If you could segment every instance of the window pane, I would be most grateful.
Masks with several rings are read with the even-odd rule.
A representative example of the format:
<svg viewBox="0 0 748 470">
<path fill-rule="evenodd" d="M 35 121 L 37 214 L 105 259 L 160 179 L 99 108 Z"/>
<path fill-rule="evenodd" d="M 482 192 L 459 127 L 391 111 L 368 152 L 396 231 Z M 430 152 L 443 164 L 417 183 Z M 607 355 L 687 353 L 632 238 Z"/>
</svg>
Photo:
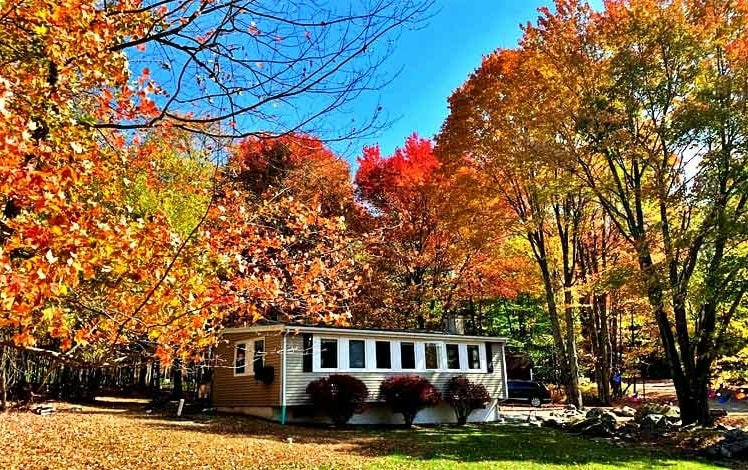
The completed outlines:
<svg viewBox="0 0 748 470">
<path fill-rule="evenodd" d="M 386 341 L 376 341 L 376 368 L 383 369 L 391 369 L 391 355 L 390 342 Z"/>
<path fill-rule="evenodd" d="M 312 372 L 313 368 L 313 338 L 312 334 L 308 334 L 304 333 L 306 334 L 302 334 L 302 344 L 303 348 L 302 357 L 303 365 L 302 363 L 303 372 Z"/>
<path fill-rule="evenodd" d="M 349 340 L 349 368 L 365 368 L 365 341 L 361 340 Z"/>
<path fill-rule="evenodd" d="M 486 369 L 487 373 L 494 373 L 493 362 L 492 343 L 485 343 L 486 356 L 487 358 Z"/>
<path fill-rule="evenodd" d="M 447 366 L 448 369 L 460 369 L 459 354 L 459 346 L 456 344 L 446 344 Z"/>
<path fill-rule="evenodd" d="M 246 343 L 240 343 L 235 345 L 235 374 L 245 374 L 246 358 Z"/>
<path fill-rule="evenodd" d="M 264 359 L 265 353 L 264 349 L 265 343 L 263 339 L 254 341 L 253 366 L 253 371 L 257 372 L 260 368 L 261 370 L 264 366 Z"/>
<path fill-rule="evenodd" d="M 438 350 L 437 344 L 433 343 L 425 343 L 425 369 L 439 369 Z"/>
<path fill-rule="evenodd" d="M 467 345 L 468 367 L 470 369 L 480 369 L 480 364 L 479 345 Z"/>
<path fill-rule="evenodd" d="M 401 369 L 415 369 L 415 352 L 414 343 L 400 343 L 401 359 Z"/>
<path fill-rule="evenodd" d="M 319 342 L 321 347 L 320 356 L 321 360 L 320 365 L 321 368 L 333 369 L 338 367 L 338 355 L 337 340 L 333 339 L 323 339 Z"/>
</svg>

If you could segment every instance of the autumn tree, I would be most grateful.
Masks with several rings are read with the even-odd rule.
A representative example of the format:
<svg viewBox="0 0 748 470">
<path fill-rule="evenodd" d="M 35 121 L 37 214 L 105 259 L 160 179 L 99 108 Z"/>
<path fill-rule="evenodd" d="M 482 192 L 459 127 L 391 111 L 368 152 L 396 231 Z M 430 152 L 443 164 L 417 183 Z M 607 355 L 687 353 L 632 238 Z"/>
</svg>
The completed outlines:
<svg viewBox="0 0 748 470">
<path fill-rule="evenodd" d="M 329 130 L 319 124 L 323 115 L 344 106 L 365 90 L 376 88 L 373 71 L 387 51 L 374 45 L 423 12 L 429 2 L 372 2 L 350 9 L 317 2 L 296 2 L 278 6 L 271 2 L 141 1 L 94 2 L 85 0 L 33 1 L 0 4 L 0 153 L 0 205 L 0 343 L 5 348 L 21 348 L 51 357 L 56 361 L 96 366 L 124 360 L 134 354 L 189 355 L 213 342 L 224 321 L 222 305 L 248 301 L 247 292 L 275 293 L 280 280 L 267 273 L 243 276 L 243 258 L 232 258 L 213 242 L 222 239 L 201 225 L 207 220 L 221 220 L 212 182 L 204 182 L 202 168 L 189 168 L 189 156 L 207 151 L 215 162 L 225 161 L 223 136 L 284 134 L 301 127 Z M 282 218 L 285 231 L 338 232 L 339 220 L 325 218 L 320 224 L 316 207 L 299 207 L 288 198 L 277 205 L 252 205 L 251 210 L 264 209 L 265 220 Z M 320 287 L 298 286 L 296 303 L 325 304 L 317 298 Z M 355 128 L 327 134 L 338 139 L 369 128 L 365 122 L 356 122 Z M 300 262 L 313 272 L 325 262 L 283 258 L 283 263 Z M 315 275 L 308 272 L 293 282 L 314 282 Z M 221 268 L 238 275 L 235 280 L 217 275 Z M 191 140 L 180 131 L 216 138 Z M 244 213 L 238 219 L 250 224 L 256 219 Z M 254 225 L 252 236 L 269 236 Z"/>
<path fill-rule="evenodd" d="M 578 272 L 577 270 L 578 285 L 576 291 L 580 313 L 581 333 L 585 340 L 582 344 L 582 349 L 590 356 L 597 386 L 598 398 L 606 404 L 612 400 L 611 378 L 616 372 L 624 373 L 623 350 L 623 313 L 627 304 L 633 307 L 640 298 L 637 294 L 637 288 L 641 287 L 635 276 L 636 268 L 634 259 L 626 249 L 625 241 L 613 223 L 601 208 L 597 206 L 588 211 L 579 229 L 581 234 L 577 241 Z M 642 356 L 643 351 L 637 348 L 636 352 L 629 350 L 630 355 Z M 633 323 L 629 321 L 626 315 L 626 328 L 633 329 Z M 627 373 L 632 376 L 636 371 L 629 369 Z M 628 334 L 625 341 L 629 341 Z"/>
<path fill-rule="evenodd" d="M 387 281 L 393 284 L 385 291 L 396 295 L 389 297 L 390 305 L 384 307 L 392 312 L 401 311 L 406 325 L 424 328 L 435 308 L 436 299 L 432 288 L 441 284 L 439 280 L 449 269 L 446 254 L 448 240 L 446 234 L 441 232 L 437 212 L 437 198 L 434 192 L 438 162 L 433 154 L 431 142 L 414 134 L 406 142 L 404 148 L 398 148 L 392 157 L 382 157 L 378 147 L 366 147 L 358 160 L 359 166 L 355 179 L 357 197 L 373 211 L 380 229 L 380 237 L 373 237 L 368 248 L 373 257 L 381 262 L 378 272 L 390 274 Z"/>
<path fill-rule="evenodd" d="M 671 369 L 684 423 L 710 423 L 707 394 L 711 369 L 734 316 L 742 304 L 746 286 L 743 280 L 746 208 L 744 140 L 746 55 L 745 36 L 746 13 L 743 3 L 723 2 L 631 0 L 606 2 L 605 12 L 594 15 L 587 6 L 574 1 L 558 1 L 555 14 L 545 9 L 536 25 L 527 28 L 522 47 L 537 58 L 536 85 L 554 98 L 542 101 L 550 120 L 556 120 L 558 133 L 578 143 L 579 151 L 556 163 L 572 172 L 590 190 L 636 254 L 638 268 Z"/>
<path fill-rule="evenodd" d="M 467 286 L 486 288 L 494 281 L 495 290 L 503 289 L 511 290 L 512 276 L 499 274 L 491 270 L 489 252 L 493 242 L 504 234 L 483 230 L 488 210 L 473 211 L 477 202 L 466 195 L 459 186 L 466 181 L 443 173 L 430 141 L 414 134 L 392 156 L 382 157 L 377 147 L 365 147 L 355 179 L 357 195 L 369 212 L 373 223 L 365 240 L 366 251 L 372 260 L 371 282 L 378 286 L 372 291 L 379 299 L 380 311 L 388 312 L 383 317 L 389 326 L 441 327 L 444 313 L 460 313 L 471 295 L 476 296 Z M 396 315 L 402 315 L 399 325 L 392 322 Z"/>
<path fill-rule="evenodd" d="M 282 137 L 267 139 L 250 138 L 236 145 L 218 179 L 214 206 L 205 226 L 220 256 L 217 270 L 236 302 L 225 308 L 231 312 L 227 323 L 248 323 L 260 319 L 299 322 L 347 324 L 350 317 L 350 304 L 358 286 L 357 263 L 353 253 L 356 243 L 347 226 L 345 215 L 353 205 L 353 192 L 346 163 L 334 155 L 316 138 L 294 134 Z"/>
<path fill-rule="evenodd" d="M 580 227 L 588 202 L 588 196 L 570 177 L 568 173 L 551 165 L 543 165 L 536 155 L 540 153 L 555 154 L 566 151 L 550 128 L 543 123 L 543 108 L 535 105 L 537 90 L 523 87 L 529 70 L 524 56 L 518 51 L 500 50 L 484 59 L 481 67 L 450 98 L 450 113 L 438 138 L 441 159 L 456 172 L 465 167 L 474 169 L 474 185 L 482 189 L 481 199 L 489 201 L 499 198 L 512 211 L 515 231 L 526 239 L 543 282 L 547 308 L 552 327 L 556 352 L 571 402 L 581 407 L 578 376 L 576 300 L 573 296 L 578 259 L 577 252 Z"/>
</svg>

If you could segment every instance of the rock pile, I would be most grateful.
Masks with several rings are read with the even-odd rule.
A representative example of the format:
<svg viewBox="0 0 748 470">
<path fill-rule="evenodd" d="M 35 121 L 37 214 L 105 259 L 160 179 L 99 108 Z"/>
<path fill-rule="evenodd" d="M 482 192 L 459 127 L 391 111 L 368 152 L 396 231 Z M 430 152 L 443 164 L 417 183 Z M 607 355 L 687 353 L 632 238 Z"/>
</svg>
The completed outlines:
<svg viewBox="0 0 748 470">
<path fill-rule="evenodd" d="M 593 437 L 612 437 L 616 430 L 617 426 L 617 422 L 616 415 L 608 411 L 603 410 L 599 408 L 593 408 L 588 411 L 583 419 L 577 421 L 571 424 L 566 428 L 568 432 L 581 434 Z"/>
<path fill-rule="evenodd" d="M 738 428 L 727 430 L 724 434 L 722 439 L 708 447 L 703 451 L 709 456 L 716 457 L 733 458 L 748 459 L 748 433 Z"/>
<path fill-rule="evenodd" d="M 549 418 L 543 419 L 541 425 L 561 429 L 568 432 L 586 436 L 628 440 L 647 440 L 661 438 L 668 435 L 675 436 L 674 432 L 683 433 L 688 433 L 699 439 L 699 433 L 705 431 L 717 434 L 719 440 L 703 450 L 708 456 L 735 459 L 748 459 L 748 432 L 735 428 L 719 425 L 713 428 L 705 428 L 695 425 L 681 426 L 680 411 L 676 406 L 653 403 L 646 403 L 638 409 L 625 406 L 611 409 L 592 408 L 585 413 L 570 407 L 552 412 Z"/>
</svg>

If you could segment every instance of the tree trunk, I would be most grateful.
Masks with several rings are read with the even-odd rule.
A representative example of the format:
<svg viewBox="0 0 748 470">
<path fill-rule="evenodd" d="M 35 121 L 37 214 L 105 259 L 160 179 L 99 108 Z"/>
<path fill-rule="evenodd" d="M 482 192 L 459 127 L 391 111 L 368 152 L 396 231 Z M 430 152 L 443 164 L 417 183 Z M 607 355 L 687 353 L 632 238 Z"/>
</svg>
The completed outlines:
<svg viewBox="0 0 748 470">
<path fill-rule="evenodd" d="M 147 374 L 148 370 L 147 363 L 143 360 L 140 364 L 138 378 L 138 387 L 141 391 L 147 389 Z"/>
<path fill-rule="evenodd" d="M 598 296 L 593 294 L 593 310 L 597 318 L 600 329 L 598 334 L 599 360 L 596 362 L 598 366 L 601 384 L 598 390 L 598 395 L 602 402 L 607 405 L 611 402 L 611 384 L 612 362 L 612 344 L 609 325 L 609 318 L 607 306 L 607 295 Z"/>
<path fill-rule="evenodd" d="M 0 350 L 0 411 L 6 411 L 7 409 L 7 366 L 6 348 L 4 345 Z"/>
<path fill-rule="evenodd" d="M 576 344 L 574 310 L 572 303 L 572 294 L 570 290 L 565 289 L 564 299 L 565 303 L 566 337 L 566 346 L 569 374 L 566 385 L 567 389 L 568 402 L 574 405 L 579 409 L 583 409 L 583 403 L 582 396 L 579 384 L 579 374 L 578 357 Z"/>
<path fill-rule="evenodd" d="M 709 413 L 708 392 L 708 378 L 710 362 L 689 375 L 684 374 L 682 361 L 689 361 L 688 352 L 678 351 L 671 325 L 664 304 L 664 290 L 660 280 L 655 270 L 650 255 L 645 247 L 639 258 L 640 265 L 647 287 L 647 295 L 657 320 L 661 340 L 670 366 L 680 410 L 680 416 L 683 425 L 696 423 L 709 426 L 714 422 Z M 683 358 L 681 354 L 687 354 Z"/>
<path fill-rule="evenodd" d="M 402 412 L 405 424 L 408 428 L 412 427 L 414 419 L 415 419 L 416 413 L 408 412 Z"/>
<path fill-rule="evenodd" d="M 566 383 L 569 371 L 567 355 L 560 323 L 557 305 L 555 299 L 555 293 L 549 271 L 547 265 L 541 265 L 541 271 L 543 274 L 544 286 L 546 297 L 546 303 L 552 330 L 556 351 L 557 361 L 560 366 L 563 382 Z"/>
<path fill-rule="evenodd" d="M 172 364 L 172 382 L 173 386 L 172 391 L 172 397 L 175 399 L 179 399 L 183 397 L 182 365 L 181 359 L 175 358 Z"/>
</svg>

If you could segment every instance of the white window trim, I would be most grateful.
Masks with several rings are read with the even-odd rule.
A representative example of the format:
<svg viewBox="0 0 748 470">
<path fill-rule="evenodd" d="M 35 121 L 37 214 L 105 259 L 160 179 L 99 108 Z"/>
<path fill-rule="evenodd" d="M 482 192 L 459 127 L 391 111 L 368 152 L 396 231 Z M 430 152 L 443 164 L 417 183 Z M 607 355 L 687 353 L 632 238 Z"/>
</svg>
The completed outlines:
<svg viewBox="0 0 748 470">
<path fill-rule="evenodd" d="M 371 355 L 369 350 L 371 347 L 370 341 L 360 338 L 345 338 L 345 352 L 341 355 L 345 356 L 345 362 L 343 363 L 348 370 L 355 371 L 364 371 L 368 369 L 371 365 L 370 363 Z M 350 341 L 362 341 L 364 344 L 364 368 L 354 368 L 350 366 Z M 341 365 L 340 359 L 338 364 Z"/>
<path fill-rule="evenodd" d="M 486 349 L 485 345 L 470 343 L 464 345 L 464 348 L 461 347 L 460 351 L 461 359 L 461 364 L 464 364 L 467 371 L 479 371 L 483 370 L 487 372 L 487 366 Z M 469 368 L 469 357 L 467 351 L 467 346 L 477 346 L 479 354 L 479 367 L 473 369 Z M 462 362 L 462 356 L 464 353 L 464 362 Z"/>
<path fill-rule="evenodd" d="M 444 366 L 446 370 L 455 371 L 460 371 L 467 368 L 467 364 L 466 360 L 467 356 L 466 350 L 468 345 L 464 345 L 464 349 L 462 344 L 454 342 L 445 342 L 443 347 L 444 351 Z M 457 345 L 457 350 L 458 368 L 448 368 L 448 362 L 447 345 Z M 465 350 L 465 354 L 463 356 L 463 349 Z"/>
<path fill-rule="evenodd" d="M 313 335 L 313 363 L 312 368 L 313 372 L 336 372 L 345 370 L 342 366 L 341 357 L 342 343 L 344 338 L 338 337 Z M 335 340 L 337 344 L 338 359 L 337 363 L 338 367 L 334 368 L 321 368 L 321 341 L 324 340 Z"/>
<path fill-rule="evenodd" d="M 374 339 L 367 342 L 367 352 L 372 358 L 373 364 L 370 365 L 375 371 L 388 372 L 395 370 L 395 358 L 398 357 L 398 364 L 400 359 L 399 348 L 399 342 L 397 341 L 380 339 Z M 378 342 L 385 342 L 389 344 L 390 353 L 390 368 L 383 368 L 377 367 L 377 358 L 376 343 Z M 395 346 L 397 343 L 398 349 L 397 354 L 395 354 Z"/>
<path fill-rule="evenodd" d="M 424 370 L 429 371 L 435 371 L 446 370 L 446 358 L 445 343 L 440 341 L 424 341 L 422 347 L 424 355 L 423 358 L 423 366 Z M 433 368 L 428 368 L 426 362 L 426 357 L 425 352 L 427 344 L 431 345 L 432 344 L 436 346 L 436 351 L 437 367 Z M 454 370 L 459 370 L 457 369 L 451 369 Z"/>
<path fill-rule="evenodd" d="M 472 341 L 467 341 L 419 339 L 407 339 L 403 338 L 393 339 L 350 337 L 340 336 L 325 336 L 313 335 L 313 342 L 312 373 L 335 373 L 339 372 L 352 373 L 438 373 L 467 374 L 487 374 L 487 361 L 485 344 Z M 337 368 L 321 368 L 321 344 L 322 340 L 337 340 Z M 365 341 L 365 368 L 350 368 L 349 361 L 349 344 L 351 340 Z M 376 345 L 376 341 L 390 341 L 391 368 L 376 368 Z M 413 343 L 415 351 L 415 369 L 403 369 L 401 358 L 401 343 Z M 437 369 L 425 369 L 425 343 L 436 343 L 439 353 Z M 458 344 L 459 369 L 447 369 L 446 344 Z M 478 347 L 480 369 L 468 369 L 467 345 L 473 345 Z"/>
<path fill-rule="evenodd" d="M 234 376 L 236 377 L 255 376 L 254 371 L 254 345 L 255 341 L 263 341 L 263 366 L 264 366 L 267 353 L 266 348 L 267 344 L 264 336 L 259 337 L 247 338 L 235 341 L 233 349 L 234 354 L 232 366 Z M 243 344 L 245 347 L 245 358 L 244 373 L 237 373 L 236 368 L 237 354 L 238 346 Z"/>
</svg>

